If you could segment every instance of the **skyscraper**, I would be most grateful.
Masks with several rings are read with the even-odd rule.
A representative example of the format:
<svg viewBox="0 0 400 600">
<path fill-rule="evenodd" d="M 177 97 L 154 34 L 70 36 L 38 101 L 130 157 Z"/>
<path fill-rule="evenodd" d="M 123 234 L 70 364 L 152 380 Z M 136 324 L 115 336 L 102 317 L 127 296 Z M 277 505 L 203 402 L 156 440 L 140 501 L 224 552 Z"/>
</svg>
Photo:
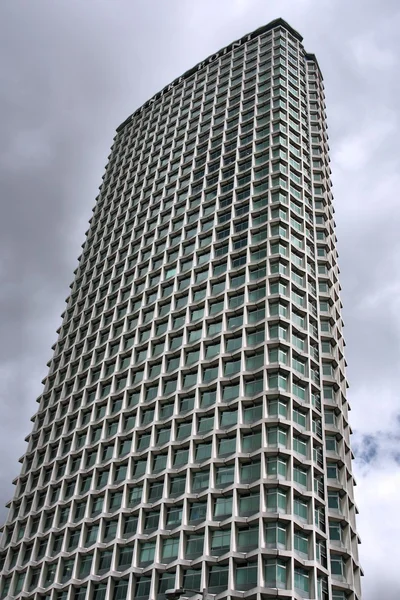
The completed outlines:
<svg viewBox="0 0 400 600">
<path fill-rule="evenodd" d="M 280 18 L 214 54 L 155 95 L 118 128 L 66 308 L 22 464 L 0 546 L 0 598 L 26 598 L 38 600 L 163 600 L 167 589 L 187 588 L 223 598 L 361 600 L 358 556 L 340 299 L 322 75 L 314 55 L 305 53 L 301 36 Z"/>
</svg>

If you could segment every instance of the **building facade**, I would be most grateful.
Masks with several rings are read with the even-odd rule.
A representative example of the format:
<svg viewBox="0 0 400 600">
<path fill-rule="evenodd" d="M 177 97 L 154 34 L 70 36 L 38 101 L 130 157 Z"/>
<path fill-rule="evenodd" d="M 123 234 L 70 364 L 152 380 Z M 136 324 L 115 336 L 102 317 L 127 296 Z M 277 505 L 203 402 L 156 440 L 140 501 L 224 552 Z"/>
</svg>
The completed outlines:
<svg viewBox="0 0 400 600">
<path fill-rule="evenodd" d="M 118 128 L 71 290 L 28 443 L 2 535 L 0 550 L 0 598 L 28 598 L 32 600 L 163 600 L 167 589 L 190 588 L 223 598 L 350 600 L 361 599 L 346 383 L 339 283 L 322 76 L 314 55 L 305 53 L 301 36 L 280 18 L 221 50 L 162 90 Z"/>
</svg>

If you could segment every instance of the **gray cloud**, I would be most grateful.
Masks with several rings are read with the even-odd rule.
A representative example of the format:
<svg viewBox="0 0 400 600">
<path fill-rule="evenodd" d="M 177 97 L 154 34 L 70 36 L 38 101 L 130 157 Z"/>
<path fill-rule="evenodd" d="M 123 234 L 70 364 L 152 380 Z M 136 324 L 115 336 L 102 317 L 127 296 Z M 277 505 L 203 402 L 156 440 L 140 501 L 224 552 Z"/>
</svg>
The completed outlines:
<svg viewBox="0 0 400 600">
<path fill-rule="evenodd" d="M 11 481 L 19 472 L 18 458 L 25 450 L 23 439 L 28 432 L 51 351 L 76 262 L 116 126 L 152 94 L 207 55 L 280 15 L 301 32 L 307 49 L 317 54 L 325 78 L 344 305 L 353 429 L 360 458 L 357 468 L 359 483 L 360 530 L 363 541 L 360 552 L 366 575 L 364 579 L 364 600 L 380 596 L 390 600 L 400 597 L 396 568 L 399 557 L 395 531 L 387 522 L 398 504 L 394 486 L 399 483 L 399 466 L 393 453 L 400 426 L 397 378 L 400 352 L 400 243 L 398 233 L 400 206 L 397 199 L 400 175 L 398 145 L 399 129 L 398 82 L 400 5 L 394 1 L 291 0 L 228 0 L 193 2 L 189 0 L 122 0 L 110 1 L 50 0 L 4 0 L 0 5 L 0 181 L 2 212 L 0 223 L 0 307 L 1 313 L 0 382 L 1 420 L 0 427 L 0 508 L 13 493 Z M 0 521 L 7 515 L 0 509 Z"/>
</svg>

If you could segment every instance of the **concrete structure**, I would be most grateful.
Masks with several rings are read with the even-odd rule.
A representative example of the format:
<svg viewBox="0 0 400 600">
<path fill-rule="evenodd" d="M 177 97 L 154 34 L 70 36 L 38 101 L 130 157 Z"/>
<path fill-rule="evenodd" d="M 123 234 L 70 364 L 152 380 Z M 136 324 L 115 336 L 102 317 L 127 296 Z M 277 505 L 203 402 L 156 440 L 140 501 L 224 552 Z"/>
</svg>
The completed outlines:
<svg viewBox="0 0 400 600">
<path fill-rule="evenodd" d="M 345 372 L 345 362 L 322 76 L 315 57 L 304 51 L 301 36 L 280 18 L 225 48 L 173 82 L 132 115 L 118 128 L 68 301 L 22 465 L 0 547 L 0 597 L 45 600 L 163 600 L 166 589 L 192 588 L 223 598 L 351 600 L 361 599 Z"/>
</svg>

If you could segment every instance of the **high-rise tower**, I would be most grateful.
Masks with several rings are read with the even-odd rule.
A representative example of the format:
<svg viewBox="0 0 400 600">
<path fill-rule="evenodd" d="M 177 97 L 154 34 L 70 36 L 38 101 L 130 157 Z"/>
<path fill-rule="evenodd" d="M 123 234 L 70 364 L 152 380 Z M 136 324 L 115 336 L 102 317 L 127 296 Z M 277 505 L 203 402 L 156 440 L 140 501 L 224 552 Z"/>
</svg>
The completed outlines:
<svg viewBox="0 0 400 600">
<path fill-rule="evenodd" d="M 46 378 L 3 533 L 0 550 L 0 598 L 28 598 L 34 600 L 163 600 L 166 589 L 189 588 L 224 598 L 361 600 L 350 447 L 340 299 L 322 77 L 315 56 L 304 52 L 301 36 L 280 18 L 224 48 L 174 81 L 133 114 L 118 129 Z"/>
</svg>

